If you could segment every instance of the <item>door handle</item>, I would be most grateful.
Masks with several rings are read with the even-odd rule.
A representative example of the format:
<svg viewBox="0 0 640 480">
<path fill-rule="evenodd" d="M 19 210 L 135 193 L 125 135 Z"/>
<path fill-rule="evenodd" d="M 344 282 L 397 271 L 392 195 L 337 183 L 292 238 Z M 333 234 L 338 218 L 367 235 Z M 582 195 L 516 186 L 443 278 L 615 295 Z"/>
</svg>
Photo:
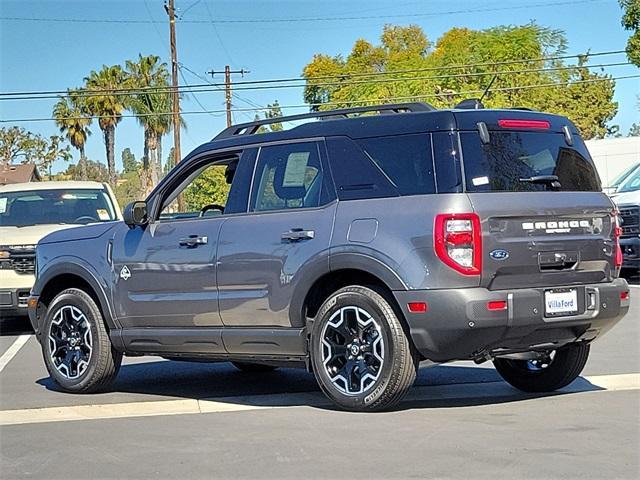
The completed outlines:
<svg viewBox="0 0 640 480">
<path fill-rule="evenodd" d="M 294 228 L 286 232 L 281 235 L 282 240 L 290 241 L 292 242 L 309 239 L 313 239 L 315 235 L 314 230 L 306 230 L 299 228 Z"/>
<path fill-rule="evenodd" d="M 191 236 L 180 239 L 179 244 L 181 247 L 194 248 L 200 245 L 206 245 L 208 242 L 208 236 L 189 235 Z"/>
</svg>

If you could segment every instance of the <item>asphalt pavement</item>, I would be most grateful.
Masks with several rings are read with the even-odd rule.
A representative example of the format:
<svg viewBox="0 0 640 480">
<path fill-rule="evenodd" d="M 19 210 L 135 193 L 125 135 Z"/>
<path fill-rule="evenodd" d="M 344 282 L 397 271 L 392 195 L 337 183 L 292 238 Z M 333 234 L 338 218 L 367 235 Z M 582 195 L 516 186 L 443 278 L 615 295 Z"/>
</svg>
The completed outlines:
<svg viewBox="0 0 640 480">
<path fill-rule="evenodd" d="M 613 330 L 593 344 L 590 358 L 581 378 L 562 391 L 549 395 L 527 395 L 514 390 L 501 380 L 489 362 L 480 366 L 463 362 L 421 369 L 415 387 L 395 411 L 363 415 L 338 411 L 322 396 L 312 376 L 301 370 L 283 369 L 261 374 L 241 373 L 228 364 L 170 362 L 155 357 L 126 359 L 111 392 L 93 395 L 69 395 L 56 390 L 43 365 L 40 350 L 23 319 L 2 319 L 0 341 L 0 447 L 0 478 L 27 478 L 353 478 L 598 478 L 640 479 L 640 287 L 633 286 L 631 311 Z"/>
</svg>

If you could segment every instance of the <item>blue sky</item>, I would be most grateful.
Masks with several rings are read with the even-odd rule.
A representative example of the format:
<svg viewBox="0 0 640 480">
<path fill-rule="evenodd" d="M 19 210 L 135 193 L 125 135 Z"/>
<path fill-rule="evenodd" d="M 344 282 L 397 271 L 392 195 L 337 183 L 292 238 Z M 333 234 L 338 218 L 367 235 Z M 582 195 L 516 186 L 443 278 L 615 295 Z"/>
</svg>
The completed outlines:
<svg viewBox="0 0 640 480">
<path fill-rule="evenodd" d="M 405 1 L 401 0 L 337 1 L 245 0 L 175 0 L 184 20 L 207 20 L 201 23 L 177 23 L 178 61 L 185 66 L 184 75 L 188 84 L 201 84 L 205 81 L 185 69 L 191 70 L 202 76 L 210 69 L 220 70 L 228 63 L 233 69 L 250 69 L 247 80 L 298 76 L 315 53 L 347 54 L 356 39 L 361 38 L 377 43 L 384 23 L 421 25 L 431 42 L 452 27 L 484 28 L 508 24 L 523 24 L 534 21 L 542 25 L 564 30 L 569 43 L 568 53 L 594 52 L 624 49 L 629 34 L 620 25 L 621 12 L 617 0 L 596 0 L 567 4 L 567 0 L 466 0 L 455 2 L 448 0 Z M 29 1 L 0 0 L 0 17 L 154 20 L 159 23 L 91 23 L 0 20 L 0 88 L 2 92 L 16 91 L 61 90 L 79 85 L 90 70 L 136 58 L 138 53 L 158 55 L 169 62 L 169 32 L 162 0 L 103 1 Z M 185 115 L 188 127 L 182 136 L 182 151 L 184 155 L 225 127 L 225 116 L 221 114 Z M 615 121 L 625 134 L 633 122 L 639 120 L 637 95 L 640 91 L 640 80 L 636 79 L 618 81 L 615 98 L 620 106 Z M 0 119 L 50 117 L 55 100 L 0 101 Z M 281 105 L 302 104 L 302 89 L 237 92 L 243 99 L 234 99 L 235 107 L 250 108 L 250 103 L 264 105 L 278 99 Z M 116 130 L 116 158 L 119 166 L 121 149 L 129 146 L 140 159 L 143 143 L 142 130 L 133 118 L 124 118 Z M 341 21 L 267 23 L 212 23 L 208 20 L 300 18 L 301 17 L 379 16 L 384 18 Z M 181 102 L 182 111 L 223 110 L 224 94 L 218 91 L 197 94 L 199 105 L 191 94 Z M 105 162 L 105 153 L 100 130 L 95 122 L 86 148 L 88 158 Z M 57 132 L 54 122 L 19 122 L 16 124 L 47 136 Z M 616 76 L 639 74 L 634 66 L 607 67 L 606 72 Z M 602 58 L 598 63 L 623 62 L 626 57 L 620 55 Z M 235 123 L 253 119 L 253 113 L 236 113 Z M 173 137 L 164 138 L 164 156 L 168 153 Z M 465 9 L 469 12 L 426 15 Z M 480 12 L 470 12 L 478 9 L 509 9 Z M 53 171 L 66 168 L 61 161 Z M 284 113 L 302 113 L 292 109 Z"/>
</svg>

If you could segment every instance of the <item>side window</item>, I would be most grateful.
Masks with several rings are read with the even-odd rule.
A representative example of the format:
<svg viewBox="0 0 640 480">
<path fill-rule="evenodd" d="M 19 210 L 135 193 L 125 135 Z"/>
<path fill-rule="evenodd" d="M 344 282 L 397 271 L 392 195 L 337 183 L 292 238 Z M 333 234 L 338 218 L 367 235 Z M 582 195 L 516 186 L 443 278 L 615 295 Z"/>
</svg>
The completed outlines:
<svg viewBox="0 0 640 480">
<path fill-rule="evenodd" d="M 437 132 L 432 134 L 433 153 L 436 170 L 437 189 L 438 193 L 458 193 L 462 191 L 462 179 L 458 141 L 458 134 L 451 132 Z"/>
<path fill-rule="evenodd" d="M 163 199 L 159 219 L 165 221 L 186 218 L 207 218 L 225 214 L 246 212 L 250 177 L 255 157 L 255 150 L 245 152 L 241 159 L 237 154 L 227 158 L 217 158 L 213 160 L 201 162 L 175 179 L 176 185 Z"/>
<path fill-rule="evenodd" d="M 359 139 L 358 142 L 376 164 L 389 178 L 397 188 L 401 195 L 430 194 L 435 192 L 435 187 L 430 137 L 426 134 L 411 134 Z"/>
<path fill-rule="evenodd" d="M 261 147 L 253 181 L 252 206 L 252 211 L 265 211 L 285 209 L 316 207 L 320 205 L 323 192 L 324 177 L 317 142 L 305 142 Z"/>
</svg>

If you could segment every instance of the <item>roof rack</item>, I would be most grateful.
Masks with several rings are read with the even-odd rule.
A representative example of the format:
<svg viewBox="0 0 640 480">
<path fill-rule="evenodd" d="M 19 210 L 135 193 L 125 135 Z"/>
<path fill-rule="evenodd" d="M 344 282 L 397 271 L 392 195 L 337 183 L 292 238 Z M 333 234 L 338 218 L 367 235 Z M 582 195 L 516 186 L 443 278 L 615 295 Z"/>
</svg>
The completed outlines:
<svg viewBox="0 0 640 480">
<path fill-rule="evenodd" d="M 426 103 L 418 102 L 412 103 L 392 104 L 369 106 L 355 107 L 342 109 L 313 112 L 282 117 L 268 118 L 230 126 L 217 135 L 214 140 L 228 138 L 240 135 L 252 135 L 256 133 L 261 126 L 277 123 L 314 118 L 325 120 L 344 118 L 348 118 L 350 114 L 372 112 L 377 112 L 381 114 L 386 114 L 435 111 L 434 107 Z"/>
</svg>

